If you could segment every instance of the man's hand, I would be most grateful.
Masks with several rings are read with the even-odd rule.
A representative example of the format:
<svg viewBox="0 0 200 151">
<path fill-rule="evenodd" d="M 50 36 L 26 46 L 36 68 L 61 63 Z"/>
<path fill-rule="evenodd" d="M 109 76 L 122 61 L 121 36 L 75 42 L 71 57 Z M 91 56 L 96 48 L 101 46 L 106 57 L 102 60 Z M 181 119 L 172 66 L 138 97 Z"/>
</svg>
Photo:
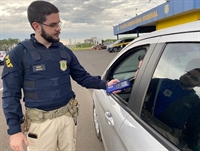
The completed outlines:
<svg viewBox="0 0 200 151">
<path fill-rule="evenodd" d="M 107 83 L 107 86 L 110 86 L 119 82 L 121 82 L 117 79 L 113 79 Z M 118 93 L 122 91 L 120 90 L 116 90 L 118 91 L 114 91 L 111 93 Z"/>
<path fill-rule="evenodd" d="M 10 147 L 15 151 L 24 151 L 23 146 L 23 144 L 24 142 L 27 147 L 29 145 L 27 140 L 25 136 L 22 132 L 20 132 L 15 134 L 14 134 L 10 136 Z"/>
<path fill-rule="evenodd" d="M 113 79 L 107 83 L 107 86 L 110 86 L 119 82 L 121 82 L 117 79 Z"/>
</svg>

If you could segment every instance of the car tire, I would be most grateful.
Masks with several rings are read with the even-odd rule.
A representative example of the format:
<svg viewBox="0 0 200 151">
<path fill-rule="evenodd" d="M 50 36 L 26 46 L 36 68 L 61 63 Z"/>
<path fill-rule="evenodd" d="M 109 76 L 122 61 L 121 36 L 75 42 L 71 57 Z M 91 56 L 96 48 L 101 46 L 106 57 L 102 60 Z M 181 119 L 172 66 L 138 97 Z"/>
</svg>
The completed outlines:
<svg viewBox="0 0 200 151">
<path fill-rule="evenodd" d="M 113 47 L 113 51 L 116 52 L 118 51 L 118 48 L 115 47 L 114 49 Z"/>
<path fill-rule="evenodd" d="M 113 52 L 113 48 L 110 48 L 109 51 L 109 53 L 112 53 Z"/>
<path fill-rule="evenodd" d="M 117 50 L 120 51 L 124 48 L 122 47 L 121 47 Z"/>
<path fill-rule="evenodd" d="M 94 103 L 93 104 L 93 117 L 95 132 L 97 137 L 101 142 L 102 140 L 100 130 L 100 126 L 98 120 L 97 121 L 97 116 L 96 109 Z"/>
</svg>

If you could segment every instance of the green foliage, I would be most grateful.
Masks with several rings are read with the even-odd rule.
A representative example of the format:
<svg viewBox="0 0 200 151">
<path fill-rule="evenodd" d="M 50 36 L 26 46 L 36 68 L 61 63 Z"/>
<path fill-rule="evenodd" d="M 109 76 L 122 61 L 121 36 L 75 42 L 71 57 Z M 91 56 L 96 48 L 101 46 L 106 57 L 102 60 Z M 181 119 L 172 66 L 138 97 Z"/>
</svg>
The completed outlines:
<svg viewBox="0 0 200 151">
<path fill-rule="evenodd" d="M 87 47 L 83 48 L 82 46 L 82 48 L 78 47 L 74 47 L 70 46 L 71 47 L 66 46 L 73 51 L 78 50 L 90 50 L 91 48 L 92 47 Z"/>
<path fill-rule="evenodd" d="M 139 37 L 134 36 L 132 37 L 123 37 L 118 39 L 125 39 L 134 38 L 135 39 Z"/>
<path fill-rule="evenodd" d="M 118 40 L 116 39 L 107 39 L 103 41 L 105 42 L 103 43 L 113 43 Z M 139 38 L 135 36 L 133 37 L 123 37 L 118 39 L 122 39 L 135 38 L 133 39 Z"/>
<path fill-rule="evenodd" d="M 76 47 L 79 48 L 86 48 L 91 47 L 95 44 L 87 43 L 79 43 L 81 44 L 76 44 Z"/>
<path fill-rule="evenodd" d="M 113 43 L 118 39 L 107 39 L 103 41 L 105 42 L 103 43 Z"/>
<path fill-rule="evenodd" d="M 17 45 L 20 41 L 19 39 L 15 39 L 10 38 L 6 39 L 0 40 L 0 51 L 7 51 L 11 49 L 12 49 L 13 46 Z M 89 49 L 95 44 L 89 43 L 79 43 L 81 44 L 76 44 L 76 46 L 68 46 L 74 50 L 75 49 Z M 107 39 L 103 40 L 105 44 L 108 43 L 113 43 L 118 39 Z M 127 37 L 125 38 L 129 38 L 131 37 Z M 133 37 L 136 38 L 138 37 Z"/>
<path fill-rule="evenodd" d="M 21 41 L 19 39 L 15 39 L 9 38 L 10 39 L 6 39 L 0 40 L 0 51 L 7 51 L 13 47 L 11 46 L 13 46 L 19 43 Z"/>
</svg>

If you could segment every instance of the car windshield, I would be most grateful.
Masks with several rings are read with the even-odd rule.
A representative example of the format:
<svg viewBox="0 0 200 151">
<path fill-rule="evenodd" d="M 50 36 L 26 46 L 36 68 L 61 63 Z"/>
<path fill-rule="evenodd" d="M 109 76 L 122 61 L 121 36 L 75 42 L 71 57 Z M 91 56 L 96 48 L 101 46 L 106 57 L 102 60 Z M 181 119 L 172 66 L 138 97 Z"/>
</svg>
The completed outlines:
<svg viewBox="0 0 200 151">
<path fill-rule="evenodd" d="M 121 40 L 117 40 L 114 44 L 117 44 L 121 42 Z"/>
</svg>

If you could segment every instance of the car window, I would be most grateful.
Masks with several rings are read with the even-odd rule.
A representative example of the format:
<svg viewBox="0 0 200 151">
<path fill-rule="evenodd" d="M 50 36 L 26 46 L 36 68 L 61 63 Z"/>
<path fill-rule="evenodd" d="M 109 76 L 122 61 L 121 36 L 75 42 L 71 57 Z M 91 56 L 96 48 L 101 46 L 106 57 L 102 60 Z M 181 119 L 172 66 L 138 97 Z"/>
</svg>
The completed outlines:
<svg viewBox="0 0 200 151">
<path fill-rule="evenodd" d="M 129 42 L 129 40 L 127 39 L 125 39 L 124 42 Z"/>
<path fill-rule="evenodd" d="M 126 39 L 125 42 L 130 42 L 134 39 Z"/>
<path fill-rule="evenodd" d="M 125 42 L 124 38 L 123 41 L 122 39 L 120 43 L 124 43 Z"/>
<path fill-rule="evenodd" d="M 114 42 L 114 44 L 118 44 L 122 41 L 120 40 L 116 40 L 118 41 Z"/>
<path fill-rule="evenodd" d="M 145 55 L 146 51 L 146 48 L 142 48 L 144 49 L 141 49 L 131 54 L 132 55 L 125 56 L 124 60 L 122 60 L 121 64 L 117 67 L 113 74 L 113 78 L 115 78 L 121 80 L 130 79 L 134 77 L 135 75 L 136 70 L 137 72 L 139 62 L 138 57 L 141 56 Z"/>
<path fill-rule="evenodd" d="M 137 74 L 139 70 L 139 66 L 141 66 L 141 62 L 138 60 L 142 58 L 143 59 L 147 51 L 148 47 L 149 46 L 145 46 L 143 47 L 138 48 L 134 49 L 131 49 L 129 50 L 120 57 L 119 58 L 114 64 L 116 64 L 110 69 L 111 71 L 111 75 L 107 76 L 110 77 L 115 78 L 121 80 L 127 80 L 127 79 L 133 84 Z M 115 94 L 120 100 L 124 101 L 124 102 L 126 105 L 130 96 L 131 90 L 131 88 L 126 88 L 128 89 L 123 90 L 119 93 Z"/>
<path fill-rule="evenodd" d="M 200 43 L 172 43 L 166 45 L 165 49 L 159 61 L 152 78 L 148 88 L 142 110 L 141 117 L 142 119 L 157 131 L 172 143 L 182 150 L 189 149 L 195 151 L 200 150 L 200 87 Z"/>
</svg>

